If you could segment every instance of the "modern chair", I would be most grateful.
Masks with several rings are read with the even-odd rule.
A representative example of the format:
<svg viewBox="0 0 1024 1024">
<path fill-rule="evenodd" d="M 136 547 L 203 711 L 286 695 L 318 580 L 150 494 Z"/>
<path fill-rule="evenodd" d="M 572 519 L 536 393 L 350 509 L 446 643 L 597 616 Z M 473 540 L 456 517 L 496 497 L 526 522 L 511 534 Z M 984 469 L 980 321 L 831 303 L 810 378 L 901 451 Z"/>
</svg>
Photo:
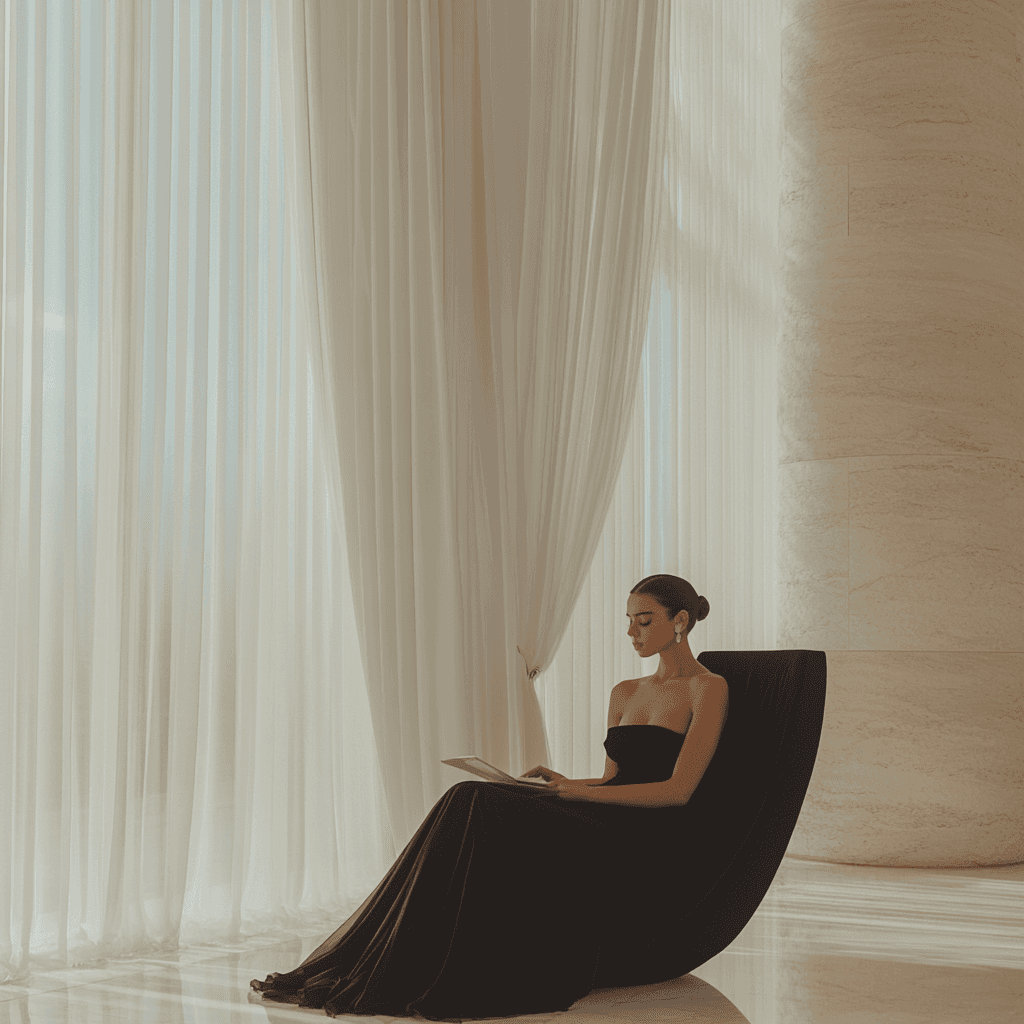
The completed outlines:
<svg viewBox="0 0 1024 1024">
<path fill-rule="evenodd" d="M 697 658 L 709 670 L 727 679 L 730 697 L 728 717 L 711 763 L 686 806 L 689 842 L 680 855 L 680 884 L 661 905 L 666 920 L 648 934 L 631 936 L 627 947 L 621 952 L 622 985 L 649 984 L 683 976 L 723 951 L 738 936 L 765 897 L 791 839 L 813 770 L 823 722 L 826 687 L 826 657 L 823 651 L 784 650 L 776 651 L 706 651 Z"/>
</svg>

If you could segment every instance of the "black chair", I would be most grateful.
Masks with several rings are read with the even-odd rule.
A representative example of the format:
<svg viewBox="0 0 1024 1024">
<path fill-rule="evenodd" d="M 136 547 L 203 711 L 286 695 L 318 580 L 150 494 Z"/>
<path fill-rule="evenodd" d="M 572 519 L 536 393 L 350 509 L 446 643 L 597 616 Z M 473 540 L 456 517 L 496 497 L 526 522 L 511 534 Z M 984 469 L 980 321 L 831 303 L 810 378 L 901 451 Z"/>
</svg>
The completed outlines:
<svg viewBox="0 0 1024 1024">
<path fill-rule="evenodd" d="M 826 657 L 823 651 L 785 650 L 777 651 L 708 651 L 697 656 L 703 666 L 728 680 L 730 695 L 729 715 L 710 765 L 686 807 L 688 843 L 680 858 L 685 859 L 684 882 L 662 905 L 672 929 L 653 928 L 649 936 L 632 935 L 631 964 L 623 963 L 623 984 L 646 984 L 682 977 L 724 950 L 742 931 L 767 893 L 792 837 L 813 769 L 822 728 L 826 688 Z"/>
</svg>

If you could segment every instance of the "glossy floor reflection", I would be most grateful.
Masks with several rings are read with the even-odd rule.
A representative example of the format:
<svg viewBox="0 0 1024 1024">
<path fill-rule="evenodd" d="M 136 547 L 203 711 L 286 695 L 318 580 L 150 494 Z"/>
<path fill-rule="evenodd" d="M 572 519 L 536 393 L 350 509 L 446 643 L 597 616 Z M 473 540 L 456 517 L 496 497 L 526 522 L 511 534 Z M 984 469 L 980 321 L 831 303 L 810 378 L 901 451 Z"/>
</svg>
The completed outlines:
<svg viewBox="0 0 1024 1024">
<path fill-rule="evenodd" d="M 534 1024 L 555 1019 L 584 1021 L 703 1022 L 709 1024 L 1003 1024 L 1024 1020 L 1024 866 L 959 871 L 868 868 L 785 859 L 760 910 L 729 949 L 688 976 L 660 985 L 592 992 L 566 1012 L 521 1018 Z M 172 1024 L 253 1022 L 279 1024 L 325 1018 L 323 1012 L 264 1002 L 248 988 L 249 979 L 296 966 L 325 936 L 319 933 L 285 939 L 260 939 L 232 949 L 186 948 L 172 955 L 114 963 L 100 969 L 57 970 L 33 974 L 21 985 L 0 985 L 0 1024 L 110 1024 Z M 350 1017 L 351 1022 L 395 1019 Z"/>
</svg>

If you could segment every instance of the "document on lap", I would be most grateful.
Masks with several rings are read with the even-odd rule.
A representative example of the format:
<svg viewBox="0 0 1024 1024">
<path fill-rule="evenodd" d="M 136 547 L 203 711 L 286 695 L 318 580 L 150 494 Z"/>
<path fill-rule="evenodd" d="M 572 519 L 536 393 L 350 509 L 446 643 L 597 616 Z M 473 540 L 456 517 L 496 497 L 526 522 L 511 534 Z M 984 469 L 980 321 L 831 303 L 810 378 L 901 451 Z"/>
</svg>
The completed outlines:
<svg viewBox="0 0 1024 1024">
<path fill-rule="evenodd" d="M 475 756 L 464 756 L 448 759 L 443 759 L 442 763 L 453 766 L 474 774 L 490 781 L 499 782 L 546 786 L 544 780 L 538 777 L 528 778 L 515 778 Z"/>
</svg>

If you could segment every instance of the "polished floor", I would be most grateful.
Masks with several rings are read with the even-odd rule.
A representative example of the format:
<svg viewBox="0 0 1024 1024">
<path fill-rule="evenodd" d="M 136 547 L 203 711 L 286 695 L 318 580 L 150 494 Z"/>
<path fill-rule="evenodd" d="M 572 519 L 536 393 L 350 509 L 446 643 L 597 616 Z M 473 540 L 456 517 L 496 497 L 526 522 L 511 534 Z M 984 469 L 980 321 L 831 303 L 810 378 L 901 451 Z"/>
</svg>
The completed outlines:
<svg viewBox="0 0 1024 1024">
<path fill-rule="evenodd" d="M 560 1019 L 575 1022 L 701 1022 L 707 1024 L 999 1024 L 1024 1021 L 1024 866 L 962 870 L 916 870 L 841 866 L 786 858 L 758 912 L 726 951 L 686 977 L 658 985 L 593 992 L 566 1012 L 521 1018 L 532 1023 Z M 0 1024 L 115 1024 L 122 1021 L 137 1024 L 284 1024 L 326 1018 L 323 1012 L 264 1002 L 248 988 L 249 979 L 296 966 L 325 936 L 318 934 L 255 940 L 237 948 L 185 948 L 171 956 L 112 963 L 101 969 L 55 970 L 33 974 L 21 985 L 0 985 Z M 396 1019 L 350 1017 L 352 1021 Z"/>
</svg>

